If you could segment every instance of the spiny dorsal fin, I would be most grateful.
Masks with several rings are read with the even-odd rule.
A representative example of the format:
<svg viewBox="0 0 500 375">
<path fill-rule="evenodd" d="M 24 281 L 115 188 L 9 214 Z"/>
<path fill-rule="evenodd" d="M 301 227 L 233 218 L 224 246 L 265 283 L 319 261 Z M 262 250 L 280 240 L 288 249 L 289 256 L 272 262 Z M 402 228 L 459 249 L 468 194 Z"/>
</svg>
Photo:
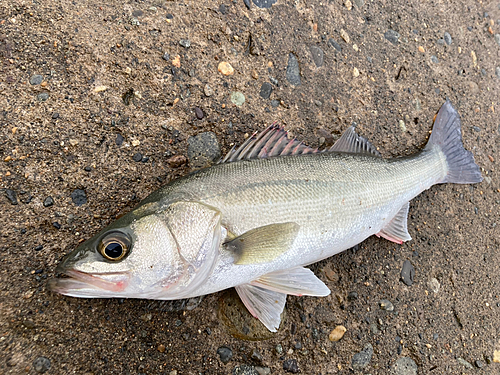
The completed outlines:
<svg viewBox="0 0 500 375">
<path fill-rule="evenodd" d="M 355 132 L 355 128 L 352 126 L 347 129 L 332 147 L 327 151 L 332 152 L 338 152 L 360 154 L 375 156 L 380 157 L 381 155 L 371 143 L 365 138 L 360 136 Z"/>
<path fill-rule="evenodd" d="M 273 157 L 274 156 L 295 155 L 317 153 L 318 150 L 309 147 L 296 139 L 288 139 L 287 134 L 283 127 L 276 123 L 274 123 L 258 135 L 257 131 L 243 143 L 240 147 L 232 149 L 219 163 L 232 162 L 242 160 Z"/>
<path fill-rule="evenodd" d="M 408 232 L 407 227 L 407 218 L 409 210 L 409 202 L 404 205 L 391 221 L 380 232 L 375 235 L 382 237 L 388 240 L 396 243 L 401 244 L 406 241 L 411 240 L 411 237 Z"/>
</svg>

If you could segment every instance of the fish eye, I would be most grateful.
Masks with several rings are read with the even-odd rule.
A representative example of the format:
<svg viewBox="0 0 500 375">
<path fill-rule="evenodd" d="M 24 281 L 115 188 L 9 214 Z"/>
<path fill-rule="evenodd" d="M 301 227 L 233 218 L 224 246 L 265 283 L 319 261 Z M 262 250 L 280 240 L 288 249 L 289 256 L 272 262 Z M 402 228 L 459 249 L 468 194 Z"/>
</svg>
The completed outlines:
<svg viewBox="0 0 500 375">
<path fill-rule="evenodd" d="M 127 234 L 120 232 L 112 232 L 105 235 L 99 242 L 98 249 L 102 256 L 109 260 L 114 261 L 120 260 L 130 251 L 131 243 L 129 236 Z"/>
</svg>

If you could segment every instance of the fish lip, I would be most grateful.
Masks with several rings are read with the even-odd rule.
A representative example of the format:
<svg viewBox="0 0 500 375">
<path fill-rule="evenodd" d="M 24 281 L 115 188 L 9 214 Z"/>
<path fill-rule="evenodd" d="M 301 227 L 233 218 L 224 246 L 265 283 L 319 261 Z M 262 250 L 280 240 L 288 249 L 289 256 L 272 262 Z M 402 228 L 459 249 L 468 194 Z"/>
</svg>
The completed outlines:
<svg viewBox="0 0 500 375">
<path fill-rule="evenodd" d="M 65 269 L 63 270 L 58 267 L 55 272 L 69 277 L 67 278 L 56 278 L 49 281 L 49 288 L 53 291 L 63 294 L 72 294 L 73 291 L 84 288 L 89 289 L 101 290 L 105 292 L 111 292 L 118 293 L 124 291 L 128 284 L 130 276 L 127 272 L 120 272 L 98 273 L 93 274 L 80 271 L 73 269 Z M 117 275 L 123 276 L 120 280 L 116 281 L 107 280 L 99 276 L 112 276 Z"/>
</svg>

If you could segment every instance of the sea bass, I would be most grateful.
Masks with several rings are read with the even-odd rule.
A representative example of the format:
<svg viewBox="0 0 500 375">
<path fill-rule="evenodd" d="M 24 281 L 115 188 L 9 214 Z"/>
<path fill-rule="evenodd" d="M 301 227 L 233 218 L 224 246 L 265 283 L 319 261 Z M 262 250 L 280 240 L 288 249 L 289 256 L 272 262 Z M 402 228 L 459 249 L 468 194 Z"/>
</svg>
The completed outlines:
<svg viewBox="0 0 500 375">
<path fill-rule="evenodd" d="M 304 267 L 350 248 L 374 234 L 400 244 L 411 239 L 407 229 L 407 217 L 410 200 L 435 184 L 446 183 L 468 184 L 483 181 L 471 152 L 463 148 L 459 115 L 448 100 L 438 112 L 428 143 L 423 150 L 409 157 L 383 159 L 374 147 L 350 127 L 329 150 L 322 152 L 310 148 L 295 139 L 289 140 L 283 128 L 275 125 L 250 138 L 240 147 L 231 151 L 221 163 L 173 181 L 148 196 L 137 207 L 79 246 L 62 260 L 56 271 L 67 277 L 50 279 L 49 286 L 53 291 L 72 297 L 103 298 L 111 297 L 168 300 L 195 297 L 234 287 L 248 310 L 271 331 L 277 331 L 287 295 L 327 296 L 331 291 L 312 271 Z"/>
</svg>

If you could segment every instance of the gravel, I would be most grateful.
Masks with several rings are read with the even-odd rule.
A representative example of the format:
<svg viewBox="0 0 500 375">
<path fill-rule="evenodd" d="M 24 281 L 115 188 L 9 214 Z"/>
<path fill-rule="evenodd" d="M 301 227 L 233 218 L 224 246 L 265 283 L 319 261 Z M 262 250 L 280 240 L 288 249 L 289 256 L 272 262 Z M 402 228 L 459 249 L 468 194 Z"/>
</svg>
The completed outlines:
<svg viewBox="0 0 500 375">
<path fill-rule="evenodd" d="M 232 374 L 235 375 L 259 375 L 259 374 L 255 368 L 254 366 L 246 365 L 239 365 L 241 366 L 236 366 L 233 370 Z"/>
<path fill-rule="evenodd" d="M 406 260 L 403 264 L 403 266 L 401 272 L 401 279 L 406 285 L 410 286 L 414 283 L 415 270 L 410 261 Z"/>
<path fill-rule="evenodd" d="M 75 205 L 80 206 L 87 203 L 87 199 L 85 191 L 80 189 L 75 189 L 70 195 L 72 200 Z"/>
<path fill-rule="evenodd" d="M 456 359 L 458 360 L 457 361 L 466 368 L 469 369 L 473 369 L 473 368 L 472 364 L 467 361 L 464 359 L 460 357 Z"/>
<path fill-rule="evenodd" d="M 301 84 L 300 72 L 299 63 L 296 56 L 292 53 L 290 53 L 289 56 L 288 63 L 286 71 L 286 78 L 288 82 L 295 86 L 297 86 Z"/>
<path fill-rule="evenodd" d="M 143 156 L 141 153 L 137 152 L 137 153 L 133 155 L 132 159 L 136 162 L 140 162 L 142 160 Z"/>
<path fill-rule="evenodd" d="M 49 196 L 50 197 L 48 197 L 44 200 L 43 205 L 45 207 L 49 207 L 53 205 L 54 203 L 54 202 L 53 198 Z"/>
<path fill-rule="evenodd" d="M 41 102 L 43 102 L 47 100 L 48 100 L 49 96 L 49 94 L 45 92 L 44 92 L 42 93 L 41 93 L 37 95 L 37 99 Z"/>
<path fill-rule="evenodd" d="M 217 354 L 219 355 L 220 359 L 223 363 L 228 363 L 233 356 L 233 353 L 231 349 L 225 346 L 222 346 L 217 349 Z"/>
<path fill-rule="evenodd" d="M 351 364 L 353 369 L 356 370 L 361 370 L 368 366 L 372 358 L 373 352 L 373 346 L 369 343 L 364 346 L 363 350 L 357 353 L 353 356 Z"/>
<path fill-rule="evenodd" d="M 44 373 L 48 371 L 51 367 L 51 363 L 49 359 L 45 357 L 41 356 L 35 359 L 33 363 L 33 367 L 37 373 Z"/>
<path fill-rule="evenodd" d="M 288 359 L 283 362 L 283 370 L 287 372 L 293 373 L 297 373 L 299 372 L 299 368 L 296 359 Z"/>
<path fill-rule="evenodd" d="M 388 29 L 384 34 L 385 39 L 394 44 L 397 44 L 399 40 L 400 36 L 401 35 L 397 32 L 391 29 Z"/>
<path fill-rule="evenodd" d="M 264 82 L 261 87 L 260 92 L 260 96 L 264 99 L 269 99 L 273 89 L 271 84 L 267 82 Z"/>
<path fill-rule="evenodd" d="M 500 34 L 495 34 L 494 39 L 495 37 L 495 40 L 500 47 Z"/>
<path fill-rule="evenodd" d="M 317 67 L 321 67 L 323 65 L 324 57 L 324 53 L 322 49 L 319 47 L 314 45 L 309 47 L 311 53 L 312 59 Z"/>
<path fill-rule="evenodd" d="M 212 132 L 204 132 L 188 138 L 188 158 L 192 167 L 197 168 L 201 168 L 211 164 L 220 158 L 221 153 L 216 135 Z"/>
<path fill-rule="evenodd" d="M 5 195 L 12 205 L 17 205 L 18 203 L 17 196 L 16 192 L 10 189 L 6 189 L 5 191 Z"/>
<path fill-rule="evenodd" d="M 431 278 L 428 283 L 429 287 L 433 292 L 437 294 L 438 293 L 440 289 L 440 285 L 439 281 L 435 278 Z"/>
<path fill-rule="evenodd" d="M 198 107 L 195 107 L 195 114 L 197 118 L 198 119 L 200 120 L 204 118 L 204 113 L 202 109 Z"/>
<path fill-rule="evenodd" d="M 121 146 L 123 144 L 124 138 L 119 132 L 116 136 L 115 142 L 117 146 Z"/>
<path fill-rule="evenodd" d="M 242 106 L 245 102 L 246 99 L 244 94 L 243 93 L 238 91 L 234 91 L 233 93 L 232 91 L 230 98 L 232 103 L 239 107 L 240 106 Z"/>
<path fill-rule="evenodd" d="M 340 51 L 341 53 L 342 49 L 340 45 L 337 41 L 332 38 L 331 37 L 328 41 L 328 44 L 335 48 L 339 53 Z"/>
<path fill-rule="evenodd" d="M 252 0 L 255 5 L 260 8 L 269 8 L 278 0 Z"/>
<path fill-rule="evenodd" d="M 189 48 L 191 45 L 191 43 L 189 39 L 182 39 L 179 41 L 179 45 L 180 45 L 185 48 Z"/>
<path fill-rule="evenodd" d="M 431 56 L 431 61 L 434 63 L 438 64 L 439 63 L 439 59 L 434 55 Z"/>
<path fill-rule="evenodd" d="M 417 375 L 418 368 L 414 360 L 408 357 L 400 357 L 396 362 L 393 367 L 394 375 Z"/>
<path fill-rule="evenodd" d="M 451 35 L 447 32 L 444 33 L 444 38 L 443 38 L 445 42 L 447 45 L 451 45 L 452 43 L 452 39 Z"/>
<path fill-rule="evenodd" d="M 389 311 L 393 311 L 394 310 L 394 306 L 393 305 L 389 300 L 384 299 L 382 300 L 381 300 L 379 304 L 380 304 L 380 308 L 383 310 Z"/>
<path fill-rule="evenodd" d="M 31 76 L 29 81 L 31 85 L 40 85 L 43 81 L 43 76 L 41 75 L 36 74 L 36 75 Z"/>
</svg>

